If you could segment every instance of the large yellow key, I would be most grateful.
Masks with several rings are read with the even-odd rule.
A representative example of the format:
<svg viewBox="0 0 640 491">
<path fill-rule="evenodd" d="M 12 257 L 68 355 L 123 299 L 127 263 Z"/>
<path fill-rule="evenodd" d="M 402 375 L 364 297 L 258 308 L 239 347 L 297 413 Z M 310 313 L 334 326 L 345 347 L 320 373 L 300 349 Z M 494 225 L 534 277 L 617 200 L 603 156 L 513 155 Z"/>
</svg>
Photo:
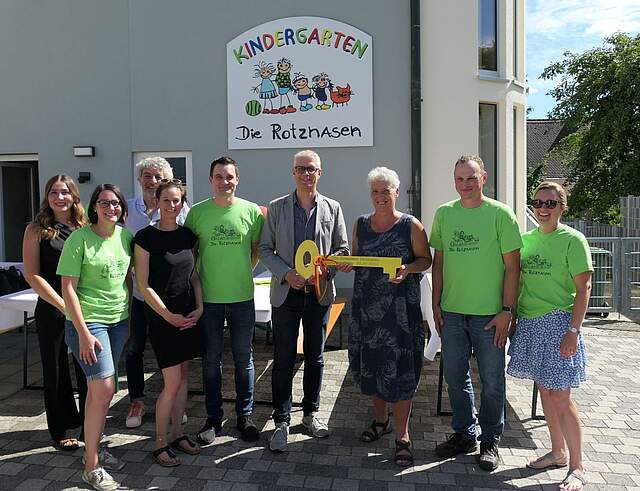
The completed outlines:
<svg viewBox="0 0 640 491">
<path fill-rule="evenodd" d="M 390 278 L 395 278 L 397 271 L 402 265 L 401 257 L 381 257 L 359 256 L 350 256 L 332 255 L 327 257 L 331 264 L 350 264 L 356 267 L 378 267 L 382 268 L 384 273 L 390 276 Z M 311 278 L 314 274 L 314 268 L 316 263 L 316 259 L 320 254 L 317 246 L 314 241 L 306 240 L 300 244 L 296 253 L 295 260 L 295 270 L 305 279 Z M 304 261 L 308 253 L 310 257 L 308 262 Z"/>
</svg>

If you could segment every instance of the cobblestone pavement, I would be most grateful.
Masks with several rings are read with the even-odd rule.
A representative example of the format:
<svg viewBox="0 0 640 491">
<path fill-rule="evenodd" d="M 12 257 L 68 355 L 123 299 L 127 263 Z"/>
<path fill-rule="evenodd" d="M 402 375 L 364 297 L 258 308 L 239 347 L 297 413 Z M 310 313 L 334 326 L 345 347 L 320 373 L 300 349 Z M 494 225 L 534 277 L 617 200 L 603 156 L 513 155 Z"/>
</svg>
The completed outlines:
<svg viewBox="0 0 640 491">
<path fill-rule="evenodd" d="M 299 411 L 293 413 L 291 441 L 288 452 L 274 455 L 265 447 L 273 429 L 268 405 L 256 405 L 255 420 L 263 430 L 259 445 L 249 445 L 238 439 L 232 403 L 224 403 L 227 419 L 221 436 L 198 457 L 180 456 L 184 464 L 175 468 L 163 468 L 153 463 L 149 452 L 153 449 L 153 414 L 147 414 L 143 426 L 134 430 L 123 428 L 127 405 L 125 383 L 117 394 L 105 430 L 112 452 L 126 462 L 126 467 L 113 475 L 129 489 L 286 489 L 421 490 L 556 489 L 565 471 L 534 472 L 523 467 L 527 459 L 544 453 L 549 441 L 544 422 L 531 419 L 532 383 L 508 378 L 508 406 L 506 427 L 501 447 L 504 464 L 491 474 L 479 470 L 472 455 L 441 461 L 433 451 L 435 443 L 443 440 L 450 431 L 449 417 L 436 415 L 438 362 L 426 362 L 411 421 L 412 436 L 416 450 L 416 466 L 401 471 L 391 462 L 393 439 L 391 434 L 372 444 L 361 443 L 357 437 L 372 418 L 368 402 L 353 385 L 349 374 L 346 349 L 326 352 L 321 416 L 328 421 L 333 433 L 329 438 L 320 440 L 307 436 L 300 424 L 302 415 Z M 583 416 L 586 466 L 590 483 L 585 489 L 607 491 L 640 489 L 640 333 L 636 329 L 614 330 L 593 322 L 585 337 L 589 352 L 588 382 L 574 394 Z M 55 451 L 48 440 L 41 390 L 23 390 L 3 398 L 0 404 L 0 489 L 23 490 L 58 489 L 85 489 L 80 478 L 82 449 L 70 454 Z M 256 341 L 256 399 L 265 401 L 270 398 L 270 349 L 260 332 Z M 189 398 L 187 432 L 194 433 L 205 420 L 203 395 L 194 395 Z M 147 373 L 147 406 L 150 412 L 162 382 L 154 367 L 153 355 L 148 351 L 146 359 Z M 233 397 L 231 362 L 229 357 L 225 370 L 225 396 Z M 194 389 L 201 387 L 200 362 L 193 362 L 190 386 Z M 303 366 L 297 366 L 294 399 L 300 401 Z M 6 353 L 1 343 L 11 342 L 11 335 L 0 336 L 0 352 Z M 29 369 L 33 381 L 40 367 L 35 363 Z M 5 360 L 0 368 L 4 372 L 10 362 Z"/>
</svg>

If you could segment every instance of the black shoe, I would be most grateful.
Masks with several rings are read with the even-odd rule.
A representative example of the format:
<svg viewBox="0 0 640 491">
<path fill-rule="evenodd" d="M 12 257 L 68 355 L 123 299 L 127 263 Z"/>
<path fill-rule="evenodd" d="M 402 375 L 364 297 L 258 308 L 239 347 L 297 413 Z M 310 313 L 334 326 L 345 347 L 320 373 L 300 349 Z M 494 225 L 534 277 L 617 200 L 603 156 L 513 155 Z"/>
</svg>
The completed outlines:
<svg viewBox="0 0 640 491">
<path fill-rule="evenodd" d="M 250 415 L 240 416 L 237 419 L 237 427 L 241 434 L 241 440 L 248 442 L 253 442 L 259 440 L 259 431 L 257 427 L 253 421 Z"/>
<path fill-rule="evenodd" d="M 486 471 L 493 471 L 499 466 L 500 462 L 500 458 L 498 450 L 498 446 L 497 442 L 480 442 L 480 453 L 476 459 L 478 464 L 480 468 Z"/>
<path fill-rule="evenodd" d="M 466 454 L 475 452 L 477 448 L 477 443 L 475 439 L 468 438 L 460 433 L 455 433 L 450 436 L 446 442 L 436 445 L 435 452 L 439 457 L 446 458 L 450 458 L 460 454 Z"/>
<path fill-rule="evenodd" d="M 196 436 L 196 440 L 200 445 L 205 446 L 214 442 L 215 436 L 221 432 L 221 421 L 213 418 L 208 417 L 204 425 L 198 432 Z"/>
</svg>

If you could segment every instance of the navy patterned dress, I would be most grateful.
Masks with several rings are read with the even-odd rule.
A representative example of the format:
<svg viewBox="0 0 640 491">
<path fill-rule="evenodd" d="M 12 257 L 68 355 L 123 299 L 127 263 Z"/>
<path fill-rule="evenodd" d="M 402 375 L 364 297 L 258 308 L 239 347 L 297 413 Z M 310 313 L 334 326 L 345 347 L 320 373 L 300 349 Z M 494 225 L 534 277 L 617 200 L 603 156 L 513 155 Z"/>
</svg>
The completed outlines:
<svg viewBox="0 0 640 491">
<path fill-rule="evenodd" d="M 381 268 L 356 268 L 349 331 L 349 351 L 350 369 L 363 394 L 376 396 L 389 403 L 410 399 L 414 396 L 421 374 L 425 336 L 420 301 L 420 274 L 409 274 L 401 284 L 390 283 Z M 371 215 L 360 216 L 357 223 L 358 256 L 402 257 L 402 264 L 408 264 L 414 260 L 411 238 L 412 216 L 404 214 L 390 230 L 382 233 L 375 232 L 371 226 Z"/>
</svg>

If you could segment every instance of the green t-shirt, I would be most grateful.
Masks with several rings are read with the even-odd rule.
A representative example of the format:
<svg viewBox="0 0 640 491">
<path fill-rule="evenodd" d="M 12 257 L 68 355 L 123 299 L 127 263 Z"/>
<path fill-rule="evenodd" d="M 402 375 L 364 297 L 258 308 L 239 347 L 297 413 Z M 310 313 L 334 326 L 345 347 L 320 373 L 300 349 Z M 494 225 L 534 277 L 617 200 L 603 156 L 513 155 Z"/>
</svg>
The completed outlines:
<svg viewBox="0 0 640 491">
<path fill-rule="evenodd" d="M 128 291 L 125 280 L 132 258 L 131 246 L 132 236 L 130 232 L 121 226 L 116 226 L 114 233 L 109 239 L 104 239 L 91 230 L 91 226 L 87 225 L 73 232 L 65 242 L 57 268 L 57 274 L 63 276 L 78 277 L 77 294 L 85 322 L 99 322 L 109 324 L 120 322 L 128 317 Z M 66 319 L 71 320 L 67 312 Z"/>
<path fill-rule="evenodd" d="M 430 245 L 443 253 L 443 288 L 440 305 L 443 311 L 474 315 L 492 315 L 501 311 L 503 298 L 504 265 L 502 255 L 522 248 L 522 242 L 515 214 L 508 206 L 495 200 L 485 197 L 483 203 L 475 208 L 463 208 L 459 200 L 447 202 L 438 208 L 435 215 L 430 238 Z"/>
<path fill-rule="evenodd" d="M 576 291 L 573 279 L 578 274 L 593 270 L 592 260 L 589 245 L 583 234 L 566 225 L 561 224 L 555 231 L 547 234 L 542 233 L 537 229 L 523 234 L 523 247 L 521 251 L 521 275 L 520 294 L 518 302 L 518 314 L 525 318 L 535 318 L 555 310 L 572 312 Z"/>
<path fill-rule="evenodd" d="M 195 233 L 198 238 L 198 263 L 197 268 L 201 279 L 204 303 L 234 303 L 253 299 L 253 286 L 251 256 L 251 246 L 259 240 L 264 219 L 260 208 L 255 203 L 235 197 L 234 203 L 228 207 L 220 207 L 210 198 L 195 205 L 190 210 L 184 225 Z"/>
</svg>

